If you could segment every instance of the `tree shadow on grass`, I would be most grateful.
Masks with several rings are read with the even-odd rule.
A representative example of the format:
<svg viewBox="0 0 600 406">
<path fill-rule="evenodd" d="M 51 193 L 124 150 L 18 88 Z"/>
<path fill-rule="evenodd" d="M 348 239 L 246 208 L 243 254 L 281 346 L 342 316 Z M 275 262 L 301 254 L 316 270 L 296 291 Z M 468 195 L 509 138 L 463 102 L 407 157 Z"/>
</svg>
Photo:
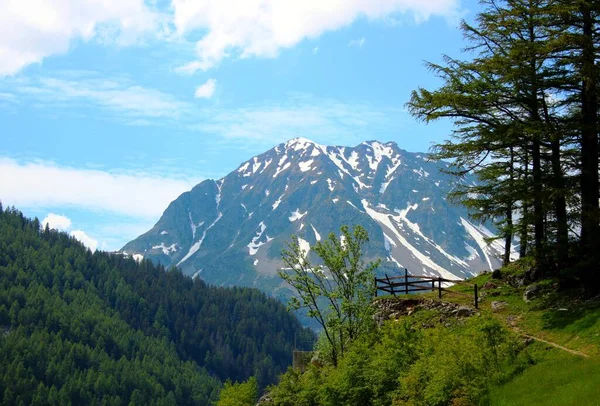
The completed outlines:
<svg viewBox="0 0 600 406">
<path fill-rule="evenodd" d="M 542 317 L 543 325 L 544 329 L 552 330 L 556 329 L 563 330 L 586 330 L 599 323 L 600 317 L 600 304 L 596 304 L 593 306 L 588 306 L 575 309 L 560 310 L 556 309 L 546 311 Z"/>
</svg>

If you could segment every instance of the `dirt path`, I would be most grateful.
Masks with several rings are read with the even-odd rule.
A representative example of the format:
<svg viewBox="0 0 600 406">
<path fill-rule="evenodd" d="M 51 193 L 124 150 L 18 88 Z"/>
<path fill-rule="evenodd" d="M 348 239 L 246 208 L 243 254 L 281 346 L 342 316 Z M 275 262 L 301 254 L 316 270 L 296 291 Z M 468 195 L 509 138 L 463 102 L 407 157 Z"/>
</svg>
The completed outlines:
<svg viewBox="0 0 600 406">
<path fill-rule="evenodd" d="M 534 336 L 524 333 L 517 327 L 511 327 L 513 331 L 524 337 L 530 338 L 537 341 L 542 342 L 549 345 L 567 352 L 573 355 L 580 356 L 585 358 L 589 358 L 589 355 L 575 350 L 570 349 L 553 342 Z"/>
</svg>

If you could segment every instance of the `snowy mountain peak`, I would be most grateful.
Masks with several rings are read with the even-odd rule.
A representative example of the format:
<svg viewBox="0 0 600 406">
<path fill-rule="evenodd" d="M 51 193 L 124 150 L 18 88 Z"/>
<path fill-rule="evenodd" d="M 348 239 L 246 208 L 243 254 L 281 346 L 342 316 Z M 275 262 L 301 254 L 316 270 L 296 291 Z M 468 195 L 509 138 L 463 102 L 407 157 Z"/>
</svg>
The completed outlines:
<svg viewBox="0 0 600 406">
<path fill-rule="evenodd" d="M 297 137 L 288 141 L 284 144 L 286 150 L 291 149 L 295 151 L 306 150 L 312 146 L 315 147 L 323 147 L 323 146 L 312 141 L 306 138 L 301 137 Z"/>
<path fill-rule="evenodd" d="M 281 266 L 281 250 L 293 235 L 298 235 L 310 258 L 315 259 L 310 247 L 331 232 L 338 232 L 341 225 L 363 225 L 371 237 L 365 253 L 368 259 L 383 258 L 381 270 L 390 274 L 406 267 L 411 273 L 463 277 L 498 266 L 500 246 L 484 242 L 494 230 L 468 220 L 468 214 L 463 207 L 450 205 L 445 198 L 455 180 L 439 171 L 447 165 L 428 161 L 425 154 L 416 154 L 402 150 L 393 142 L 368 141 L 353 147 L 322 145 L 301 137 L 290 140 L 248 160 L 219 181 L 206 180 L 173 201 L 153 228 L 125 246 L 123 250 L 161 263 L 166 266 L 176 265 L 191 276 L 202 269 L 201 278 L 216 284 L 255 286 L 274 294 L 285 288 L 275 273 Z"/>
</svg>

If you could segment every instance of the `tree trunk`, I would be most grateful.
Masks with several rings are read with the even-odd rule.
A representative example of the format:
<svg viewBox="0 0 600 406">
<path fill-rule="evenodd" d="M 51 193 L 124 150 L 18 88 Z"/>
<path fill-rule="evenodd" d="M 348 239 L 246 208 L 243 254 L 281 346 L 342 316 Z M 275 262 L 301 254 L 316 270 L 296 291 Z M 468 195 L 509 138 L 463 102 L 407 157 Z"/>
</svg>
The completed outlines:
<svg viewBox="0 0 600 406">
<path fill-rule="evenodd" d="M 508 207 L 506 213 L 507 230 L 505 233 L 504 255 L 503 258 L 503 266 L 507 266 L 510 262 L 510 258 L 512 239 L 513 235 L 512 230 L 512 207 Z"/>
<path fill-rule="evenodd" d="M 510 257 L 512 240 L 513 236 L 513 207 L 514 203 L 512 199 L 508 202 L 507 202 L 505 215 L 506 219 L 505 240 L 503 262 L 503 266 L 507 266 L 510 262 Z M 509 182 L 511 188 L 514 188 L 514 166 L 515 156 L 514 149 L 511 145 L 510 150 Z"/>
<path fill-rule="evenodd" d="M 555 211 L 557 232 L 556 249 L 556 257 L 559 268 L 565 267 L 568 263 L 569 258 L 568 235 L 568 224 L 566 204 L 565 193 L 565 186 L 564 177 L 560 160 L 561 156 L 560 144 L 558 139 L 553 139 L 552 144 L 552 154 L 551 158 L 553 171 L 554 195 L 554 205 Z"/>
<path fill-rule="evenodd" d="M 581 198 L 582 202 L 581 213 L 581 239 L 582 255 L 586 260 L 584 272 L 586 280 L 598 282 L 599 278 L 597 267 L 599 254 L 598 253 L 600 237 L 599 216 L 598 144 L 597 131 L 598 120 L 597 85 L 597 74 L 595 64 L 595 54 L 593 33 L 594 23 L 589 4 L 585 3 L 581 6 L 583 22 L 582 51 L 582 57 L 581 125 Z M 588 282 L 588 287 L 593 287 Z M 597 284 L 593 284 L 597 288 Z"/>
<path fill-rule="evenodd" d="M 544 240 L 544 210 L 542 198 L 543 190 L 542 179 L 541 156 L 541 144 L 539 135 L 535 134 L 533 138 L 532 149 L 532 161 L 533 183 L 533 206 L 534 228 L 534 239 L 535 251 L 534 253 L 537 265 L 540 269 L 542 271 L 540 275 L 544 273 L 545 269 Z"/>
<path fill-rule="evenodd" d="M 525 197 L 522 201 L 522 209 L 519 234 L 520 244 L 519 254 L 521 258 L 527 256 L 528 246 L 528 241 L 529 237 L 528 232 L 529 218 L 528 220 L 529 212 L 529 203 L 526 197 L 529 193 L 525 193 Z M 529 154 L 526 148 L 524 162 L 525 164 L 523 178 L 524 176 L 524 182 L 527 186 L 529 175 Z"/>
</svg>

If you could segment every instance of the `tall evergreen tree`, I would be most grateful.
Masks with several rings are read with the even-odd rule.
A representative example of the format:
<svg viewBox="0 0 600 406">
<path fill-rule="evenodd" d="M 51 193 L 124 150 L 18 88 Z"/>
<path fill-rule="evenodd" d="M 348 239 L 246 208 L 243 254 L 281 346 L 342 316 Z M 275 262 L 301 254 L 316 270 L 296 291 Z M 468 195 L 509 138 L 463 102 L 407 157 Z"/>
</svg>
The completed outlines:
<svg viewBox="0 0 600 406">
<path fill-rule="evenodd" d="M 482 0 L 483 9 L 473 26 L 463 22 L 462 29 L 469 44 L 470 60 L 462 61 L 446 57 L 444 65 L 428 65 L 445 83 L 440 89 L 433 91 L 419 89 L 412 94 L 408 107 L 414 115 L 427 121 L 442 118 L 452 118 L 457 126 L 452 140 L 436 146 L 436 157 L 453 159 L 455 174 L 460 175 L 465 171 L 475 171 L 494 193 L 485 193 L 485 187 L 466 187 L 458 193 L 468 197 L 462 201 L 472 208 L 475 216 L 496 218 L 504 231 L 506 248 L 512 231 L 518 228 L 521 241 L 521 254 L 527 254 L 529 229 L 532 225 L 534 254 L 541 270 L 567 267 L 570 263 L 569 232 L 577 225 L 570 222 L 569 211 L 581 213 L 581 251 L 589 261 L 585 269 L 586 276 L 596 278 L 595 268 L 598 263 L 599 220 L 598 211 L 598 69 L 594 62 L 598 59 L 599 6 L 597 2 L 573 0 Z M 518 224 L 513 224 L 515 210 L 519 216 Z"/>
</svg>

